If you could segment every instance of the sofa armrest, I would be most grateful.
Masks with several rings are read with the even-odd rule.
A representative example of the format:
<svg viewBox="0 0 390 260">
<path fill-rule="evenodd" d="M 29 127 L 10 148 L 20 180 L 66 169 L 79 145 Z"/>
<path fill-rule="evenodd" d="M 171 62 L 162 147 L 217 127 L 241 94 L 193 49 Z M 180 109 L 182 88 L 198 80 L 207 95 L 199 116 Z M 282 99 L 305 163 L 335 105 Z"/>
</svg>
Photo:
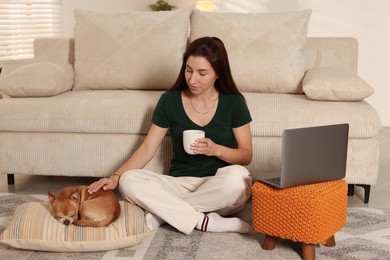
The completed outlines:
<svg viewBox="0 0 390 260">
<path fill-rule="evenodd" d="M 50 62 L 58 64 L 69 64 L 74 65 L 74 46 L 75 46 L 73 38 L 66 38 L 55 37 L 51 38 L 40 38 L 34 40 L 34 62 Z"/>
</svg>

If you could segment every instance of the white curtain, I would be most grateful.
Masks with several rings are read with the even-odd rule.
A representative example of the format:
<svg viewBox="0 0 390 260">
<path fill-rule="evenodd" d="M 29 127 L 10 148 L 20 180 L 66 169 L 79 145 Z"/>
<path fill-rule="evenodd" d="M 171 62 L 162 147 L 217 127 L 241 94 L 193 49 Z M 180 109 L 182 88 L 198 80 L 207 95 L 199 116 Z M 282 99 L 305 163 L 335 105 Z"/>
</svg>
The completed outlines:
<svg viewBox="0 0 390 260">
<path fill-rule="evenodd" d="M 0 0 L 0 61 L 29 59 L 33 58 L 33 39 L 46 37 L 63 36 L 63 19 L 62 0 Z"/>
</svg>

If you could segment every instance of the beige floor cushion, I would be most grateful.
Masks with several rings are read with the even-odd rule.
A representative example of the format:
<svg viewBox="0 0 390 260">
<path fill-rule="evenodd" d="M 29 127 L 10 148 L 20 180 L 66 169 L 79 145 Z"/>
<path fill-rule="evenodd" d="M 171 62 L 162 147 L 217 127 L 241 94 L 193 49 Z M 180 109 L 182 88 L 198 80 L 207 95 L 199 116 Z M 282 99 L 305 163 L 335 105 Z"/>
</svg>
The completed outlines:
<svg viewBox="0 0 390 260">
<path fill-rule="evenodd" d="M 55 219 L 51 214 L 49 208 L 49 203 L 45 202 L 29 202 L 18 206 L 15 211 L 11 221 L 0 237 L 0 242 L 6 245 L 22 249 L 59 252 L 75 252 L 104 251 L 134 246 L 142 241 L 150 232 L 145 223 L 144 216 L 144 211 L 140 208 L 130 203 L 121 201 L 121 214 L 119 218 L 107 227 L 93 228 L 95 227 L 80 227 L 73 225 L 65 226 Z"/>
</svg>

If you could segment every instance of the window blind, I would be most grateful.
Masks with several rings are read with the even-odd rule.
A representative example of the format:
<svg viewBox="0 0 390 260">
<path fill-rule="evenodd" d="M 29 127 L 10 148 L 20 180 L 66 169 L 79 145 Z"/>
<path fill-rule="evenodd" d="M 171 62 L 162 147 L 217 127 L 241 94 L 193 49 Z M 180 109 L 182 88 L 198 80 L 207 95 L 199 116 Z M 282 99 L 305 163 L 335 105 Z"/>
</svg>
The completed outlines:
<svg viewBox="0 0 390 260">
<path fill-rule="evenodd" d="M 46 37 L 62 36 L 63 32 L 63 19 L 62 0 L 0 0 L 0 61 L 18 60 L 25 59 L 29 59 L 33 58 L 33 40 L 37 38 Z"/>
</svg>

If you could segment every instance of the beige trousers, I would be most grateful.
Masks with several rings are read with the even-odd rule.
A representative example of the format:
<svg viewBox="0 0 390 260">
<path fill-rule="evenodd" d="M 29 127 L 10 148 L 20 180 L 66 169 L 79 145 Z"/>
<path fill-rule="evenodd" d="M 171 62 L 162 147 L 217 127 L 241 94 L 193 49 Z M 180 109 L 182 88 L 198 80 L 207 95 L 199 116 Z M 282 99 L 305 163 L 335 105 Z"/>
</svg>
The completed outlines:
<svg viewBox="0 0 390 260">
<path fill-rule="evenodd" d="M 119 183 L 119 189 L 122 195 L 125 199 L 158 216 L 166 222 L 180 231 L 186 234 L 190 234 L 196 226 L 198 222 L 203 216 L 203 212 L 216 212 L 222 216 L 226 216 L 234 214 L 242 209 L 246 201 L 250 198 L 252 181 L 249 172 L 245 167 L 238 165 L 232 165 L 218 169 L 215 176 L 199 178 L 197 177 L 175 177 L 154 173 L 143 169 L 126 171 L 121 177 Z"/>
</svg>

